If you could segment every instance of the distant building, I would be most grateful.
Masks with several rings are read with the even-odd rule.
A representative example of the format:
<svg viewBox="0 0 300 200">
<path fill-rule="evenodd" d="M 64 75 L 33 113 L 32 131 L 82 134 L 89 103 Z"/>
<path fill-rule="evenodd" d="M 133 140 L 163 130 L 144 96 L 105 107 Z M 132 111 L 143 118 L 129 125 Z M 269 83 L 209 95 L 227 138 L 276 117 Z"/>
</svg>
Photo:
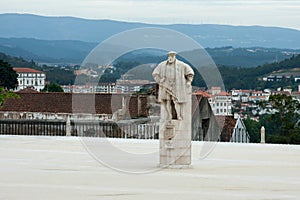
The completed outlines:
<svg viewBox="0 0 300 200">
<path fill-rule="evenodd" d="M 208 89 L 208 93 L 212 95 L 215 95 L 221 92 L 221 87 L 212 87 L 209 91 Z"/>
<path fill-rule="evenodd" d="M 116 92 L 119 93 L 133 93 L 138 92 L 144 87 L 142 86 L 148 85 L 154 83 L 147 80 L 124 80 L 120 79 L 116 81 Z"/>
<path fill-rule="evenodd" d="M 114 83 L 99 83 L 97 84 L 76 85 L 66 85 L 62 86 L 64 92 L 79 93 L 116 93 L 116 84 Z"/>
<path fill-rule="evenodd" d="M 97 78 L 98 76 L 98 75 L 97 71 L 95 71 L 91 69 L 83 69 L 81 70 L 74 70 L 74 75 L 88 75 L 86 76 Z"/>
<path fill-rule="evenodd" d="M 40 91 L 45 87 L 45 82 L 46 76 L 44 72 L 29 68 L 13 68 L 14 72 L 15 70 L 18 75 L 18 79 L 17 77 L 18 82 L 18 86 L 16 90 L 17 91 L 27 88 L 30 88 L 35 90 Z"/>
<path fill-rule="evenodd" d="M 263 77 L 263 81 L 272 82 L 278 82 L 283 81 L 294 80 L 296 82 L 300 80 L 300 76 L 299 73 L 287 73 L 285 74 L 280 75 L 276 74 L 270 75 L 266 77 Z"/>
<path fill-rule="evenodd" d="M 292 95 L 293 99 L 300 101 L 300 91 L 296 92 L 292 92 L 291 97 Z"/>
<path fill-rule="evenodd" d="M 232 115 L 232 99 L 230 94 L 224 91 L 223 91 L 214 95 L 213 94 L 209 100 L 210 103 L 213 111 L 215 115 L 229 116 Z"/>
<path fill-rule="evenodd" d="M 251 94 L 250 98 L 249 96 L 249 101 L 251 102 L 255 102 L 268 101 L 270 94 L 271 93 L 268 93 L 260 91 L 252 91 Z"/>
<path fill-rule="evenodd" d="M 235 101 L 240 101 L 244 103 L 249 102 L 249 98 L 251 95 L 252 90 L 231 90 L 232 100 Z"/>
</svg>

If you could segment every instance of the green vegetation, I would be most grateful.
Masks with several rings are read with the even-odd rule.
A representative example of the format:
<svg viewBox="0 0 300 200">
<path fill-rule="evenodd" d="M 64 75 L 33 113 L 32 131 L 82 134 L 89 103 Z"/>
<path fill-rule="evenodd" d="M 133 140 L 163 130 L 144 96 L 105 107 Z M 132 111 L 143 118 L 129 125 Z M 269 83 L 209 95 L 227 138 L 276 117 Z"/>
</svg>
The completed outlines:
<svg viewBox="0 0 300 200">
<path fill-rule="evenodd" d="M 44 64 L 42 68 L 45 73 L 46 71 L 46 81 L 50 82 L 51 83 L 55 83 L 61 85 L 73 85 L 76 77 L 74 74 L 74 71 L 71 69 L 62 69 L 58 67 L 50 67 Z"/>
<path fill-rule="evenodd" d="M 0 87 L 0 108 L 1 108 L 4 102 L 7 98 L 20 98 L 19 95 L 18 95 L 15 93 L 11 91 L 6 90 L 2 87 Z"/>
<path fill-rule="evenodd" d="M 12 66 L 17 67 L 32 68 L 34 69 L 41 70 L 41 67 L 40 69 L 32 59 L 30 62 L 25 60 L 24 59 L 20 57 L 16 57 L 10 56 L 0 52 L 0 60 L 2 60 L 8 63 Z"/>
<path fill-rule="evenodd" d="M 106 69 L 102 75 L 99 81 L 99 82 L 103 82 L 110 83 L 116 82 L 116 80 L 121 78 L 121 75 L 125 74 L 131 69 L 139 65 L 140 65 L 140 63 L 135 61 L 118 61 L 114 64 L 115 70 L 112 71 L 111 69 Z"/>
<path fill-rule="evenodd" d="M 256 121 L 249 118 L 247 118 L 243 120 L 244 123 L 246 127 L 250 137 L 250 142 L 253 143 L 259 143 L 260 141 L 260 133 L 261 123 Z"/>
<path fill-rule="evenodd" d="M 271 114 L 266 114 L 261 117 L 258 122 L 250 119 L 244 119 L 245 126 L 246 126 L 249 133 L 251 142 L 260 142 L 260 130 L 261 126 L 264 126 L 266 130 L 266 142 L 269 143 L 294 144 L 300 144 L 300 104 L 298 100 L 293 100 L 291 96 L 283 95 L 271 95 L 269 101 L 269 102 L 276 111 L 275 113 Z"/>
<path fill-rule="evenodd" d="M 240 68 L 236 67 L 220 66 L 219 69 L 223 79 L 225 85 L 227 90 L 234 89 L 232 88 L 241 89 L 255 89 L 259 90 L 267 88 L 274 89 L 281 87 L 285 87 L 289 86 L 294 89 L 297 85 L 294 81 L 288 80 L 284 80 L 280 82 L 267 82 L 262 80 L 262 76 L 266 76 L 273 72 L 284 69 L 292 69 L 299 68 L 300 64 L 300 54 L 296 56 L 293 56 L 289 59 L 287 59 L 278 63 L 267 64 L 253 68 Z"/>
<path fill-rule="evenodd" d="M 290 58 L 292 53 L 300 52 L 295 50 L 287 50 L 283 51 L 282 49 L 268 48 L 260 48 L 256 47 L 248 48 L 235 48 L 228 46 L 229 47 L 213 48 L 206 48 L 206 51 L 210 54 L 214 61 L 218 65 L 222 65 L 240 67 L 254 67 L 265 64 L 284 60 Z"/>
<path fill-rule="evenodd" d="M 64 92 L 61 86 L 55 83 L 50 83 L 52 84 L 47 84 L 42 91 L 43 92 Z"/>
<path fill-rule="evenodd" d="M 17 84 L 18 84 L 17 79 L 17 74 L 13 69 L 9 63 L 5 62 L 2 60 L 0 60 L 0 87 L 2 87 L 9 90 L 9 89 L 13 89 L 16 88 Z"/>
<path fill-rule="evenodd" d="M 254 89 L 261 90 L 266 88 L 275 89 L 279 87 L 289 87 L 295 90 L 298 84 L 291 80 L 285 80 L 278 82 L 267 82 L 262 80 L 262 77 L 267 76 L 277 71 L 286 72 L 300 67 L 300 55 L 297 55 L 279 62 L 274 62 L 276 63 L 262 65 L 257 67 L 247 68 L 232 66 L 219 65 L 219 70 L 222 76 L 226 89 L 226 90 L 235 89 Z M 139 56 L 129 55 L 116 60 L 114 64 L 115 69 L 108 69 L 103 72 L 98 70 L 98 74 L 103 73 L 100 80 L 83 75 L 75 76 L 74 73 L 74 67 L 65 67 L 63 68 L 44 65 L 42 67 L 35 65 L 37 64 L 33 61 L 28 62 L 21 58 L 16 58 L 0 53 L 0 58 L 14 66 L 21 67 L 28 67 L 46 72 L 46 81 L 63 85 L 67 85 L 80 84 L 84 84 L 88 82 L 114 82 L 131 69 L 145 63 L 140 58 L 146 58 L 143 54 Z M 215 50 L 211 49 L 209 51 L 217 51 L 214 53 L 221 57 L 221 52 L 226 53 L 225 51 L 236 52 L 232 55 L 236 55 L 235 59 L 233 58 L 230 60 L 240 59 L 240 54 L 246 54 L 250 58 L 252 57 L 247 54 L 251 54 L 251 52 L 241 49 L 237 50 L 230 48 L 224 48 L 226 47 Z M 200 87 L 207 87 L 203 79 L 196 69 L 195 71 L 195 77 L 193 83 L 193 85 Z M 147 63 L 151 63 L 151 59 L 158 62 L 165 59 L 165 56 L 147 56 Z M 139 70 L 139 74 L 151 73 L 148 68 L 146 71 Z M 255 62 L 256 57 L 253 57 L 253 62 Z M 257 57 L 258 52 L 254 52 Z"/>
</svg>

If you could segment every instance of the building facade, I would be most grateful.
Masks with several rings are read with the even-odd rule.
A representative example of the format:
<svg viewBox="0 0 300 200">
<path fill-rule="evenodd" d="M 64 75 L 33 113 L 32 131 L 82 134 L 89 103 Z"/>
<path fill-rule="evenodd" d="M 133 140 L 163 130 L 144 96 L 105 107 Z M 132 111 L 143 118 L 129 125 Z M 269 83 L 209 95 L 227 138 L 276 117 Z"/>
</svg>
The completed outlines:
<svg viewBox="0 0 300 200">
<path fill-rule="evenodd" d="M 44 72 L 29 68 L 13 68 L 13 69 L 18 75 L 18 86 L 16 90 L 17 91 L 24 90 L 22 89 L 30 88 L 35 90 L 40 91 L 45 87 L 45 83 L 46 75 Z"/>
<path fill-rule="evenodd" d="M 209 99 L 209 101 L 212 107 L 212 109 L 215 115 L 229 116 L 232 115 L 232 99 L 230 94 L 224 91 L 219 93 L 218 93 L 214 95 Z"/>
<path fill-rule="evenodd" d="M 95 84 L 77 85 L 68 85 L 60 86 L 63 88 L 64 92 L 79 93 L 116 93 L 116 84 L 114 83 L 97 83 L 99 84 Z"/>
</svg>

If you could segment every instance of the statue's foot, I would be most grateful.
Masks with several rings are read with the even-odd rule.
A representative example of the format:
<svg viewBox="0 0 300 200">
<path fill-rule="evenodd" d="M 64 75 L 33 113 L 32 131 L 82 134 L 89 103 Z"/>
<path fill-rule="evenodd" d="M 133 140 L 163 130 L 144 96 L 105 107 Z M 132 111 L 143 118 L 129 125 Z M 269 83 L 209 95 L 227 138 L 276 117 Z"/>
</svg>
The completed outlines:
<svg viewBox="0 0 300 200">
<path fill-rule="evenodd" d="M 182 118 L 183 117 L 179 116 L 178 115 L 177 120 L 182 120 Z"/>
</svg>

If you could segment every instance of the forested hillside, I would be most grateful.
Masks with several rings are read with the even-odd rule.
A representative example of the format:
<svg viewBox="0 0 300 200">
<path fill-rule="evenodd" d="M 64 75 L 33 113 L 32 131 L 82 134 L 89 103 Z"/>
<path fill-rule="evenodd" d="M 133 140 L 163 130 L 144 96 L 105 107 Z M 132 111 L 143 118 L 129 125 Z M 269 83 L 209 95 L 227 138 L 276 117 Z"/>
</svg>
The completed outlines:
<svg viewBox="0 0 300 200">
<path fill-rule="evenodd" d="M 254 68 L 240 68 L 236 67 L 220 66 L 219 69 L 223 78 L 225 85 L 226 89 L 234 89 L 232 88 L 241 89 L 256 89 L 273 88 L 291 86 L 289 87 L 295 88 L 297 85 L 297 83 L 288 80 L 280 82 L 266 82 L 262 80 L 262 76 L 266 76 L 275 71 L 286 69 L 292 69 L 300 67 L 300 55 L 292 56 L 292 58 L 276 63 L 262 65 Z"/>
<path fill-rule="evenodd" d="M 300 68 L 300 55 L 293 55 L 290 59 L 286 59 L 280 62 L 276 62 L 269 64 L 262 65 L 257 67 L 249 68 L 244 68 L 232 66 L 218 65 L 219 70 L 222 76 L 225 86 L 227 90 L 234 89 L 260 89 L 271 88 L 275 89 L 279 87 L 284 87 L 288 86 L 295 89 L 299 83 L 295 83 L 294 81 L 290 80 L 286 80 L 279 82 L 266 82 L 262 80 L 262 77 L 266 76 L 276 71 L 293 69 Z M 62 85 L 66 85 L 73 84 L 76 77 L 74 74 L 74 68 L 70 67 L 63 67 L 63 68 L 44 65 L 38 67 L 34 61 L 27 61 L 21 58 L 17 58 L 0 53 L 0 60 L 10 63 L 13 67 L 28 67 L 36 69 L 45 71 L 47 76 L 47 81 L 53 83 L 57 83 Z M 100 82 L 114 82 L 121 77 L 121 75 L 125 73 L 132 68 L 144 63 L 137 62 L 137 59 L 128 60 L 125 56 L 123 61 L 121 58 L 114 63 L 116 69 L 113 71 L 108 71 L 101 77 Z M 202 87 L 206 87 L 205 83 L 197 73 L 196 73 L 194 85 Z M 84 84 L 85 80 L 87 81 L 91 81 L 91 79 L 83 77 L 80 77 L 83 81 L 79 83 Z M 160 57 L 154 57 L 156 58 L 155 63 L 166 58 Z M 146 58 L 151 61 L 150 57 Z M 97 81 L 98 79 L 92 80 Z"/>
</svg>

